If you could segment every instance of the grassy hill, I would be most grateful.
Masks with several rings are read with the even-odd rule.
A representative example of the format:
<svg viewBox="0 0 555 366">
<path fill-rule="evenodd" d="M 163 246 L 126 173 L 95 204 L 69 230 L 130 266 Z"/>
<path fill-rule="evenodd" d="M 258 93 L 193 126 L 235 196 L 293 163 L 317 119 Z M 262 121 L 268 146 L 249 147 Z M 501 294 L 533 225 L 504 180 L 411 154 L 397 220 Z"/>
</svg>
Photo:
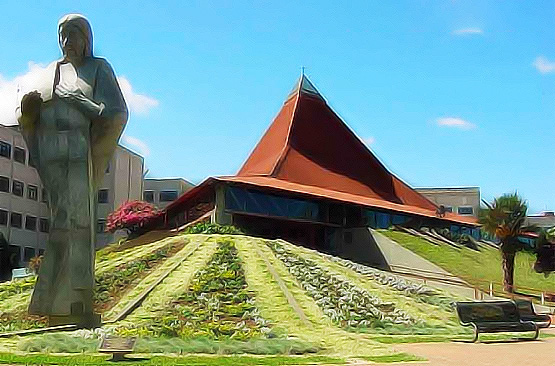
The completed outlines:
<svg viewBox="0 0 555 366">
<path fill-rule="evenodd" d="M 139 337 L 136 352 L 143 353 L 187 354 L 193 353 L 240 354 L 313 354 L 324 357 L 358 357 L 369 360 L 411 360 L 407 355 L 396 356 L 386 343 L 423 339 L 431 340 L 446 339 L 469 332 L 459 326 L 452 307 L 453 297 L 448 294 L 406 281 L 381 271 L 294 245 L 281 240 L 265 240 L 241 235 L 189 234 L 162 239 L 149 244 L 128 248 L 110 247 L 97 252 L 95 310 L 102 314 L 105 325 L 100 329 L 0 339 L 0 353 L 13 354 L 19 352 L 75 352 L 94 353 L 101 334 L 110 333 Z M 46 318 L 27 316 L 26 311 L 35 278 L 0 285 L 0 332 L 46 326 Z M 145 290 L 157 283 L 164 278 L 134 311 L 116 322 L 119 316 Z"/>
<path fill-rule="evenodd" d="M 421 238 L 406 233 L 393 230 L 380 230 L 379 232 L 406 248 L 453 274 L 478 287 L 485 291 L 489 290 L 489 282 L 494 282 L 494 291 L 502 292 L 502 283 L 503 277 L 500 251 L 494 248 L 484 246 L 478 251 L 464 247 L 458 249 L 448 245 L 435 245 Z M 516 257 L 514 281 L 517 291 L 519 286 L 555 293 L 555 275 L 546 277 L 542 274 L 537 273 L 532 269 L 536 258 L 533 254 L 525 252 L 519 252 Z"/>
</svg>

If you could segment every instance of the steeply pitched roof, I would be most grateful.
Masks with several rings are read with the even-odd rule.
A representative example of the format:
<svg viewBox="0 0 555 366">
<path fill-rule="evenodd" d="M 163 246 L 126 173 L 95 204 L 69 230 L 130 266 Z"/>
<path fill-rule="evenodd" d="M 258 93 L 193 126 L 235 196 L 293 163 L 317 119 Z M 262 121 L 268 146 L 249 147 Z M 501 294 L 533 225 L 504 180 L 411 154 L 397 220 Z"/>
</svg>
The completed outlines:
<svg viewBox="0 0 555 366">
<path fill-rule="evenodd" d="M 311 186 L 344 193 L 402 205 L 407 205 L 435 211 L 437 206 L 405 184 L 387 170 L 369 149 L 349 128 L 329 106 L 324 98 L 304 74 L 296 84 L 277 116 L 238 173 L 237 177 L 265 176 L 307 186 Z"/>
</svg>

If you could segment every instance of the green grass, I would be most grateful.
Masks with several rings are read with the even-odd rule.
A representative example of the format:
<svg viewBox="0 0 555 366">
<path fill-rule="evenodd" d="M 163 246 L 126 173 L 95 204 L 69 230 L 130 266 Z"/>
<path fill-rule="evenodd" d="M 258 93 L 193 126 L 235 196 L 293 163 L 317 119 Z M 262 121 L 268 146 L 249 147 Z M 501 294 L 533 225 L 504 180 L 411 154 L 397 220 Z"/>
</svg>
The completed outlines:
<svg viewBox="0 0 555 366">
<path fill-rule="evenodd" d="M 312 356 L 306 357 L 284 356 L 259 357 L 253 356 L 186 356 L 182 357 L 156 356 L 145 358 L 130 355 L 127 361 L 123 363 L 127 366 L 164 366 L 168 365 L 207 366 L 249 366 L 260 365 L 267 366 L 290 365 L 315 364 L 345 364 L 346 360 L 342 358 L 322 356 Z M 89 365 L 108 366 L 113 366 L 114 362 L 109 360 L 112 356 L 96 355 L 74 355 L 70 356 L 52 355 L 25 355 L 5 353 L 0 353 L 0 364 L 19 365 L 36 365 L 85 366 Z"/>
<path fill-rule="evenodd" d="M 441 246 L 435 245 L 425 240 L 406 233 L 390 230 L 378 231 L 406 248 L 475 286 L 485 291 L 489 291 L 489 283 L 494 282 L 494 292 L 501 292 L 503 276 L 500 251 L 493 248 L 483 247 L 478 251 L 466 248 L 456 249 L 447 245 Z M 555 276 L 545 277 L 541 274 L 536 273 L 532 268 L 535 261 L 535 256 L 526 252 L 521 252 L 516 255 L 514 281 L 517 291 L 520 286 L 555 293 Z"/>
<path fill-rule="evenodd" d="M 421 361 L 425 361 L 426 359 L 422 357 L 413 355 L 406 353 L 395 353 L 395 354 L 380 356 L 369 356 L 359 357 L 362 359 L 368 361 L 380 363 L 399 362 Z"/>
<path fill-rule="evenodd" d="M 320 350 L 312 344 L 294 339 L 251 339 L 247 341 L 240 341 L 231 339 L 220 341 L 204 338 L 186 339 L 162 337 L 164 338 L 139 338 L 135 347 L 135 353 L 144 354 L 153 354 L 157 353 L 170 354 L 215 354 L 224 355 L 239 354 L 268 355 L 291 355 L 309 353 L 315 353 Z M 95 353 L 100 340 L 95 338 L 88 339 L 77 337 L 67 333 L 53 333 L 22 338 L 17 346 L 18 350 L 28 352 L 55 353 Z"/>
</svg>

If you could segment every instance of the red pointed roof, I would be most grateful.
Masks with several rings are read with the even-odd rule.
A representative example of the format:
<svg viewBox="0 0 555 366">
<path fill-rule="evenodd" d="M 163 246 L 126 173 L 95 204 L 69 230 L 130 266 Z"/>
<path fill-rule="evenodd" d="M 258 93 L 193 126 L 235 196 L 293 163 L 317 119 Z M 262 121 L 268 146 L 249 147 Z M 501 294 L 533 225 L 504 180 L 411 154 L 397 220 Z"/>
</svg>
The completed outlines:
<svg viewBox="0 0 555 366">
<path fill-rule="evenodd" d="M 326 101 L 304 74 L 299 80 L 276 117 L 239 171 L 236 176 L 208 178 L 195 189 L 187 192 L 167 207 L 166 212 L 178 211 L 181 205 L 194 198 L 201 189 L 207 189 L 217 182 L 227 182 L 281 192 L 290 192 L 301 195 L 317 197 L 423 217 L 437 218 L 437 206 L 426 198 L 415 191 L 386 169 L 368 148 L 328 105 Z M 476 225 L 476 218 L 447 213 L 442 219 L 455 223 Z"/>
<path fill-rule="evenodd" d="M 363 142 L 359 139 L 329 106 L 311 82 L 303 75 L 287 99 L 277 116 L 238 173 L 238 177 L 264 176 L 304 185 L 405 205 L 413 206 L 435 211 L 437 206 L 405 184 L 386 169 Z"/>
</svg>

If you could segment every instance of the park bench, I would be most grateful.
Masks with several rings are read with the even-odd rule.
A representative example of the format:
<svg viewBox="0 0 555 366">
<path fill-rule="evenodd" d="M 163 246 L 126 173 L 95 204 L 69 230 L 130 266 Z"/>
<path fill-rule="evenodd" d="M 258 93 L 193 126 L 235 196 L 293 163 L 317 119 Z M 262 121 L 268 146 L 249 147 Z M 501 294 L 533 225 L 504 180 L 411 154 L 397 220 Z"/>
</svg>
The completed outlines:
<svg viewBox="0 0 555 366">
<path fill-rule="evenodd" d="M 520 315 L 519 310 L 515 302 L 511 301 L 483 301 L 481 302 L 457 302 L 456 307 L 459 318 L 463 326 L 472 326 L 474 329 L 474 337 L 472 342 L 476 342 L 480 333 L 513 332 L 520 332 L 535 331 L 534 340 L 539 336 L 539 326 L 533 320 L 523 320 Z"/>
<path fill-rule="evenodd" d="M 547 314 L 537 314 L 534 309 L 532 302 L 528 300 L 524 299 L 515 299 L 514 301 L 518 308 L 521 320 L 526 321 L 532 321 L 536 323 L 539 328 L 546 328 L 550 326 L 551 322 L 551 317 Z"/>
</svg>

